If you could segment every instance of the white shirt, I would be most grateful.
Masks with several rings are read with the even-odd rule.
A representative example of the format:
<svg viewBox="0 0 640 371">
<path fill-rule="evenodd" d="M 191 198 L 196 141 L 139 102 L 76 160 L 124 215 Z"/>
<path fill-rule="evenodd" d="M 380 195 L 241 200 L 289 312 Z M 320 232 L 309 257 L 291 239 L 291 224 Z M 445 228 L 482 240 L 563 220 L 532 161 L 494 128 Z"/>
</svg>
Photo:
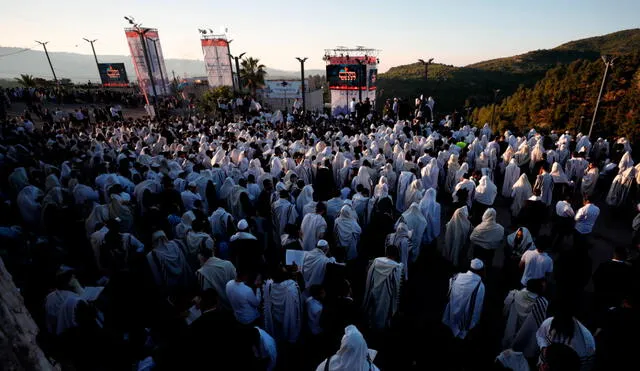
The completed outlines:
<svg viewBox="0 0 640 371">
<path fill-rule="evenodd" d="M 355 113 L 356 109 L 356 103 L 355 101 L 351 101 L 349 104 L 349 109 L 351 113 Z"/>
<path fill-rule="evenodd" d="M 235 316 L 238 321 L 243 324 L 250 324 L 260 317 L 260 314 L 258 310 L 260 303 L 260 289 L 255 294 L 252 289 L 243 282 L 237 282 L 234 280 L 230 280 L 226 285 L 226 294 Z"/>
<path fill-rule="evenodd" d="M 561 217 L 569 217 L 573 218 L 575 216 L 575 212 L 574 211 L 569 203 L 563 200 L 557 202 L 555 209 L 556 210 L 556 214 Z"/>
<path fill-rule="evenodd" d="M 586 234 L 591 233 L 595 223 L 600 213 L 600 209 L 596 206 L 592 204 L 588 204 L 579 209 L 575 217 L 575 229 L 581 234 Z"/>
<path fill-rule="evenodd" d="M 528 280 L 535 279 L 544 278 L 547 273 L 551 273 L 553 270 L 553 262 L 546 252 L 541 253 L 537 250 L 527 250 L 522 256 L 521 260 L 525 265 L 523 275 L 521 280 L 521 284 L 526 286 Z"/>
<path fill-rule="evenodd" d="M 318 300 L 313 297 L 309 297 L 306 301 L 307 319 L 308 317 L 308 327 L 310 331 L 313 335 L 317 335 L 322 333 L 322 329 L 320 325 L 320 319 L 323 309 L 323 305 Z"/>
</svg>

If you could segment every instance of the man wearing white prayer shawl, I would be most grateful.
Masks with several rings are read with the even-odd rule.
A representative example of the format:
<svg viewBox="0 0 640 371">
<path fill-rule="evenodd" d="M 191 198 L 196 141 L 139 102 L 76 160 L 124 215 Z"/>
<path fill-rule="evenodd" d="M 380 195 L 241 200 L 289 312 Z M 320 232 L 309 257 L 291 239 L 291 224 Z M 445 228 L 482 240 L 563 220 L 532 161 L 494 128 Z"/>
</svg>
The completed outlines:
<svg viewBox="0 0 640 371">
<path fill-rule="evenodd" d="M 576 352 L 580 360 L 581 365 L 580 370 L 585 371 L 591 370 L 593 365 L 596 348 L 595 339 L 589 330 L 578 320 L 569 314 L 557 313 L 555 317 L 550 317 L 543 321 L 536 333 L 536 338 L 540 352 L 539 364 L 544 354 L 544 349 L 555 343 L 561 343 L 570 347 Z M 558 327 L 554 326 L 556 322 L 560 322 L 565 323 L 570 323 L 573 325 L 566 329 L 569 333 L 563 333 Z"/>
<path fill-rule="evenodd" d="M 309 202 L 313 201 L 313 195 L 314 191 L 312 185 L 305 185 L 302 190 L 297 199 L 296 200 L 296 210 L 298 213 L 298 215 L 304 215 L 303 212 L 304 206 L 308 204 Z"/>
<path fill-rule="evenodd" d="M 357 221 L 357 217 L 352 209 L 349 205 L 344 205 L 340 211 L 338 216 L 335 220 L 333 232 L 334 232 L 334 236 L 337 246 L 343 247 L 345 251 L 346 260 L 350 261 L 354 259 L 358 256 L 358 252 L 357 248 L 362 230 Z"/>
<path fill-rule="evenodd" d="M 499 354 L 496 358 L 495 362 L 499 365 L 500 369 L 515 371 L 530 371 L 529 363 L 526 358 L 522 352 L 517 352 L 511 349 L 506 349 Z"/>
<path fill-rule="evenodd" d="M 327 201 L 326 206 L 327 204 L 327 216 L 328 220 L 333 221 L 337 218 L 338 214 L 345 203 L 345 199 L 342 198 L 342 191 L 336 191 L 335 196 Z M 350 188 L 349 191 L 350 193 Z"/>
<path fill-rule="evenodd" d="M 441 229 L 440 231 L 441 208 L 440 204 L 436 201 L 437 191 L 433 188 L 426 189 L 426 191 L 422 199 L 419 204 L 419 207 L 426 220 L 426 225 L 422 240 L 422 244 L 427 245 L 432 243 L 440 235 Z"/>
<path fill-rule="evenodd" d="M 281 272 L 273 279 L 267 280 L 264 289 L 264 312 L 265 330 L 278 342 L 287 342 L 292 344 L 297 341 L 301 332 L 303 319 L 302 312 L 302 301 L 299 286 L 293 279 L 286 279 L 286 273 Z"/>
<path fill-rule="evenodd" d="M 214 289 L 218 295 L 220 305 L 226 309 L 231 311 L 231 307 L 226 292 L 226 284 L 231 280 L 235 279 L 237 273 L 233 264 L 229 261 L 218 258 L 213 255 L 213 250 L 206 248 L 200 248 L 198 256 L 201 266 L 196 272 L 200 287 L 203 291 L 209 289 Z"/>
<path fill-rule="evenodd" d="M 364 166 L 361 166 L 358 171 L 358 175 L 352 180 L 351 187 L 354 192 L 358 184 L 362 185 L 366 189 L 368 189 L 370 194 L 373 190 L 373 182 L 370 175 L 368 168 Z"/>
<path fill-rule="evenodd" d="M 512 158 L 509 162 L 509 165 L 505 168 L 503 185 L 502 186 L 502 196 L 505 198 L 511 198 L 512 188 L 517 181 L 520 176 L 520 169 L 517 164 L 515 159 Z"/>
<path fill-rule="evenodd" d="M 368 319 L 370 327 L 376 330 L 382 330 L 390 327 L 392 319 L 399 307 L 400 295 L 403 271 L 403 264 L 399 262 L 400 258 L 398 249 L 392 245 L 387 247 L 386 257 L 380 257 L 375 259 L 369 268 L 367 277 L 365 293 L 363 301 L 363 307 Z"/>
<path fill-rule="evenodd" d="M 405 196 L 408 189 L 410 185 L 415 179 L 415 175 L 410 172 L 402 171 L 398 179 L 398 187 L 396 195 L 397 200 L 396 205 L 396 209 L 400 212 L 404 212 L 409 205 L 405 205 Z"/>
<path fill-rule="evenodd" d="M 412 249 L 410 253 L 411 262 L 416 262 L 421 250 L 423 236 L 427 222 L 420 209 L 418 203 L 414 202 L 409 207 L 401 216 L 396 224 L 404 222 L 411 231 L 411 247 Z"/>
<path fill-rule="evenodd" d="M 412 233 L 404 222 L 399 222 L 396 226 L 396 232 L 388 235 L 385 240 L 385 246 L 394 246 L 398 249 L 400 261 L 402 263 L 404 272 L 404 279 L 406 282 L 409 278 L 408 273 L 408 267 L 410 259 L 409 260 L 412 247 L 411 238 Z"/>
<path fill-rule="evenodd" d="M 154 279 L 155 284 L 163 292 L 170 294 L 189 288 L 193 273 L 183 253 L 183 250 L 176 241 L 169 241 L 163 231 L 157 231 L 152 234 L 152 245 L 153 249 L 146 255 L 146 259 Z"/>
<path fill-rule="evenodd" d="M 423 188 L 426 189 L 432 188 L 437 190 L 438 186 L 439 167 L 435 158 L 431 158 L 428 164 L 422 169 L 421 174 L 422 178 L 421 179 L 423 184 Z"/>
<path fill-rule="evenodd" d="M 383 176 L 386 177 L 388 184 L 389 189 L 392 190 L 396 190 L 397 176 L 391 164 L 387 163 L 382 169 L 380 173 L 381 177 Z"/>
<path fill-rule="evenodd" d="M 44 193 L 38 188 L 34 186 L 28 185 L 23 187 L 18 194 L 16 202 L 23 220 L 29 227 L 36 229 L 39 227 L 41 220 L 41 203 Z"/>
<path fill-rule="evenodd" d="M 468 334 L 479 322 L 483 306 L 485 290 L 481 275 L 484 267 L 482 260 L 474 259 L 471 263 L 469 271 L 457 274 L 450 279 L 449 286 L 448 302 L 444 312 L 442 322 L 451 329 L 453 336 L 460 339 L 464 339 Z"/>
<path fill-rule="evenodd" d="M 468 208 L 465 205 L 455 210 L 452 217 L 446 226 L 445 237 L 445 245 L 442 253 L 445 258 L 452 263 L 455 267 L 459 267 L 468 261 L 462 257 L 465 247 L 467 243 L 469 234 L 471 230 L 471 225 L 469 218 Z"/>
<path fill-rule="evenodd" d="M 479 203 L 486 206 L 492 206 L 494 201 L 497 194 L 497 188 L 495 184 L 490 180 L 487 175 L 482 176 L 478 185 L 475 190 L 475 194 L 474 199 Z"/>
<path fill-rule="evenodd" d="M 550 206 L 552 202 L 553 190 L 554 182 L 553 177 L 549 173 L 544 166 L 540 168 L 539 174 L 536 178 L 536 181 L 534 185 L 534 189 L 539 189 L 541 193 L 541 200 L 545 205 Z"/>
<path fill-rule="evenodd" d="M 546 287 L 546 283 L 544 279 L 532 279 L 527 282 L 527 287 L 520 290 L 511 290 L 508 294 L 504 301 L 503 315 L 506 317 L 506 324 L 502 344 L 503 348 L 513 348 L 523 352 L 526 356 L 530 358 L 535 356 L 537 352 L 537 345 L 535 339 L 535 334 L 539 327 L 546 317 L 548 304 L 548 301 L 542 296 Z"/>
<path fill-rule="evenodd" d="M 530 183 L 526 174 L 521 174 L 519 179 L 513 186 L 511 193 L 512 203 L 510 209 L 513 217 L 517 217 L 528 199 L 533 195 L 533 191 Z"/>
<path fill-rule="evenodd" d="M 197 193 L 196 188 L 197 190 L 197 185 L 195 181 L 188 183 L 188 189 L 181 193 L 182 202 L 186 210 L 192 210 L 195 208 L 194 204 L 196 200 L 202 200 L 202 197 Z"/>
<path fill-rule="evenodd" d="M 597 166 L 593 163 L 590 163 L 586 172 L 583 178 L 582 177 L 581 190 L 582 194 L 588 196 L 592 196 L 595 190 L 599 176 L 599 170 Z"/>
<path fill-rule="evenodd" d="M 405 194 L 405 198 L 404 203 L 405 207 L 407 207 L 413 203 L 419 203 L 422 198 L 424 190 L 423 191 L 422 181 L 416 178 L 410 185 L 408 189 Z"/>
<path fill-rule="evenodd" d="M 272 204 L 272 220 L 274 228 L 274 239 L 278 245 L 279 244 L 281 235 L 284 234 L 285 228 L 287 224 L 295 224 L 298 216 L 295 206 L 288 201 L 289 195 L 287 191 L 280 191 L 280 198 Z"/>
<path fill-rule="evenodd" d="M 453 193 L 455 187 L 460 179 L 456 177 L 460 166 L 457 154 L 451 154 L 447 163 L 447 171 L 445 185 L 445 190 L 450 193 Z"/>
<path fill-rule="evenodd" d="M 608 193 L 606 197 L 606 203 L 610 206 L 621 206 L 625 202 L 629 192 L 632 186 L 635 179 L 635 167 L 629 167 L 623 172 L 619 172 L 614 179 L 612 183 Z"/>
<path fill-rule="evenodd" d="M 500 248 L 504 239 L 504 228 L 496 222 L 496 211 L 492 208 L 488 208 L 482 216 L 482 222 L 474 228 L 470 236 L 470 240 L 475 256 L 481 259 L 486 265 L 491 266 L 495 252 L 498 248 Z"/>
<path fill-rule="evenodd" d="M 319 240 L 315 248 L 305 253 L 302 266 L 302 273 L 305 284 L 305 292 L 308 292 L 312 285 L 322 285 L 324 281 L 326 270 L 326 265 L 330 263 L 336 264 L 336 259 L 332 257 L 330 258 L 326 256 L 326 255 L 329 250 L 329 246 L 326 240 Z"/>
<path fill-rule="evenodd" d="M 345 328 L 345 334 L 342 339 L 340 347 L 336 354 L 331 356 L 318 365 L 315 371 L 379 371 L 378 367 L 373 364 L 373 360 L 371 356 L 372 351 L 369 350 L 365 341 L 362 335 L 354 325 L 350 325 Z"/>
<path fill-rule="evenodd" d="M 302 235 L 303 247 L 304 251 L 310 251 L 315 248 L 319 240 L 323 238 L 327 228 L 327 224 L 324 218 L 324 214 L 326 213 L 326 206 L 320 201 L 316 206 L 316 212 L 305 215 L 301 224 L 300 230 Z"/>
<path fill-rule="evenodd" d="M 459 190 L 463 189 L 467 190 L 468 197 L 467 200 L 467 206 L 471 210 L 473 201 L 475 197 L 475 192 L 476 186 L 474 182 L 468 179 L 470 173 L 466 172 L 463 176 L 459 182 L 454 188 L 453 196 L 452 198 L 454 203 L 459 201 L 457 193 Z"/>
</svg>

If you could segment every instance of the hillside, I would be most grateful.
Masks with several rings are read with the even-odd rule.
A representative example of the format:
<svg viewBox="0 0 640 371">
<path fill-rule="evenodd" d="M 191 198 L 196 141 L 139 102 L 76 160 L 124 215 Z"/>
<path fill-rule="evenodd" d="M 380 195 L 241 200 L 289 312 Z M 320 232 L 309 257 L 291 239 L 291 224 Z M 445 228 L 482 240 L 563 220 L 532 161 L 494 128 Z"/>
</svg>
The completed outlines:
<svg viewBox="0 0 640 371">
<path fill-rule="evenodd" d="M 495 124 L 501 131 L 508 128 L 522 131 L 534 127 L 545 130 L 560 129 L 588 132 L 599 90 L 604 69 L 603 61 L 578 60 L 566 65 L 559 66 L 548 71 L 545 76 L 531 88 L 520 87 L 513 95 L 501 100 L 496 107 Z M 633 140 L 640 140 L 640 52 L 621 56 L 616 60 L 608 75 L 594 128 L 594 136 L 624 135 Z M 491 120 L 493 106 L 489 105 L 473 111 L 474 122 L 483 123 Z"/>
<path fill-rule="evenodd" d="M 0 47 L 0 73 L 0 79 L 12 79 L 22 74 L 29 74 L 35 77 L 40 77 L 51 79 L 52 75 L 44 53 L 40 50 L 30 50 L 22 52 L 22 48 Z M 75 82 L 83 83 L 89 80 L 96 82 L 98 78 L 94 55 L 62 52 L 50 52 L 49 54 L 58 78 L 68 78 Z M 167 72 L 174 71 L 177 77 L 186 76 L 190 77 L 205 76 L 204 60 L 177 59 L 169 58 L 165 60 Z M 124 63 L 130 80 L 135 79 L 135 72 L 129 55 L 98 55 L 99 62 L 111 63 L 120 62 Z M 267 67 L 268 78 L 299 78 L 301 72 L 279 70 Z M 306 70 L 305 75 L 325 74 L 325 70 Z"/>
<path fill-rule="evenodd" d="M 511 95 L 520 87 L 533 87 L 537 81 L 543 78 L 548 70 L 560 65 L 566 65 L 578 60 L 595 61 L 602 54 L 626 54 L 640 49 L 640 29 L 632 29 L 566 43 L 552 49 L 532 51 L 524 54 L 480 62 L 463 67 L 457 67 L 435 64 L 430 66 L 428 84 L 425 90 L 424 70 L 421 64 L 417 63 L 392 68 L 387 72 L 379 75 L 379 87 L 383 99 L 395 96 L 404 97 L 413 97 L 424 93 L 435 96 L 437 112 L 450 112 L 456 109 L 460 111 L 466 106 L 479 107 L 493 102 L 493 89 L 500 89 L 502 97 Z"/>
</svg>

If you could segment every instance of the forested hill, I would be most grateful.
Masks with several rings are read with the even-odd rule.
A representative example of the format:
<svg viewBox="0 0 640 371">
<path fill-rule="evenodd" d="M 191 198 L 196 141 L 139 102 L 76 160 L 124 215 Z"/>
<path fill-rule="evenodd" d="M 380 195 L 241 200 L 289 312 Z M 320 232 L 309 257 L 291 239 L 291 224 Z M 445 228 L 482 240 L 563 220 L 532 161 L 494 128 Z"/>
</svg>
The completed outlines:
<svg viewBox="0 0 640 371">
<path fill-rule="evenodd" d="M 545 77 L 530 88 L 521 87 L 512 95 L 501 100 L 496 107 L 495 124 L 501 131 L 507 128 L 526 130 L 531 127 L 543 129 L 568 129 L 588 133 L 604 70 L 604 63 L 599 59 L 594 61 L 580 60 L 553 68 L 546 73 Z M 635 141 L 640 140 L 640 49 L 634 53 L 619 56 L 609 70 L 594 129 L 594 136 L 624 135 Z M 474 122 L 490 122 L 492 113 L 492 104 L 473 111 Z"/>
<path fill-rule="evenodd" d="M 434 64 L 429 67 L 429 81 L 425 84 L 424 78 L 424 67 L 418 63 L 391 68 L 388 72 L 379 75 L 378 87 L 382 92 L 382 98 L 397 97 L 412 97 L 422 94 L 433 95 L 437 101 L 436 111 L 441 112 L 461 111 L 465 106 L 479 107 L 493 102 L 494 89 L 500 89 L 502 97 L 511 95 L 520 87 L 532 87 L 546 75 L 547 71 L 560 65 L 567 65 L 578 60 L 594 61 L 599 60 L 601 54 L 628 54 L 640 49 L 640 29 L 631 29 L 600 36 L 569 42 L 552 49 L 538 50 L 515 56 L 490 60 L 462 67 Z"/>
</svg>

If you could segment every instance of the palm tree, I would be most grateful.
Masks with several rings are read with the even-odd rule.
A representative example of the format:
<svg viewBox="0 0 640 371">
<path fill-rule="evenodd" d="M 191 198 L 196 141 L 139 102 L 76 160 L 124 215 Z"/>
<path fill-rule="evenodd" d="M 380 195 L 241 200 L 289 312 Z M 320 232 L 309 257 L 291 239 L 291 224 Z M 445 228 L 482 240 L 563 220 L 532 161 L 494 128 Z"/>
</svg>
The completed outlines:
<svg viewBox="0 0 640 371">
<path fill-rule="evenodd" d="M 267 74 L 265 65 L 259 63 L 259 59 L 250 57 L 243 59 L 241 63 L 240 76 L 244 88 L 248 88 L 255 97 L 256 89 L 264 85 L 264 81 Z"/>
<path fill-rule="evenodd" d="M 16 81 L 22 86 L 26 88 L 32 87 L 36 87 L 36 82 L 33 76 L 31 75 L 25 74 L 21 74 L 19 78 L 15 78 Z"/>
</svg>

